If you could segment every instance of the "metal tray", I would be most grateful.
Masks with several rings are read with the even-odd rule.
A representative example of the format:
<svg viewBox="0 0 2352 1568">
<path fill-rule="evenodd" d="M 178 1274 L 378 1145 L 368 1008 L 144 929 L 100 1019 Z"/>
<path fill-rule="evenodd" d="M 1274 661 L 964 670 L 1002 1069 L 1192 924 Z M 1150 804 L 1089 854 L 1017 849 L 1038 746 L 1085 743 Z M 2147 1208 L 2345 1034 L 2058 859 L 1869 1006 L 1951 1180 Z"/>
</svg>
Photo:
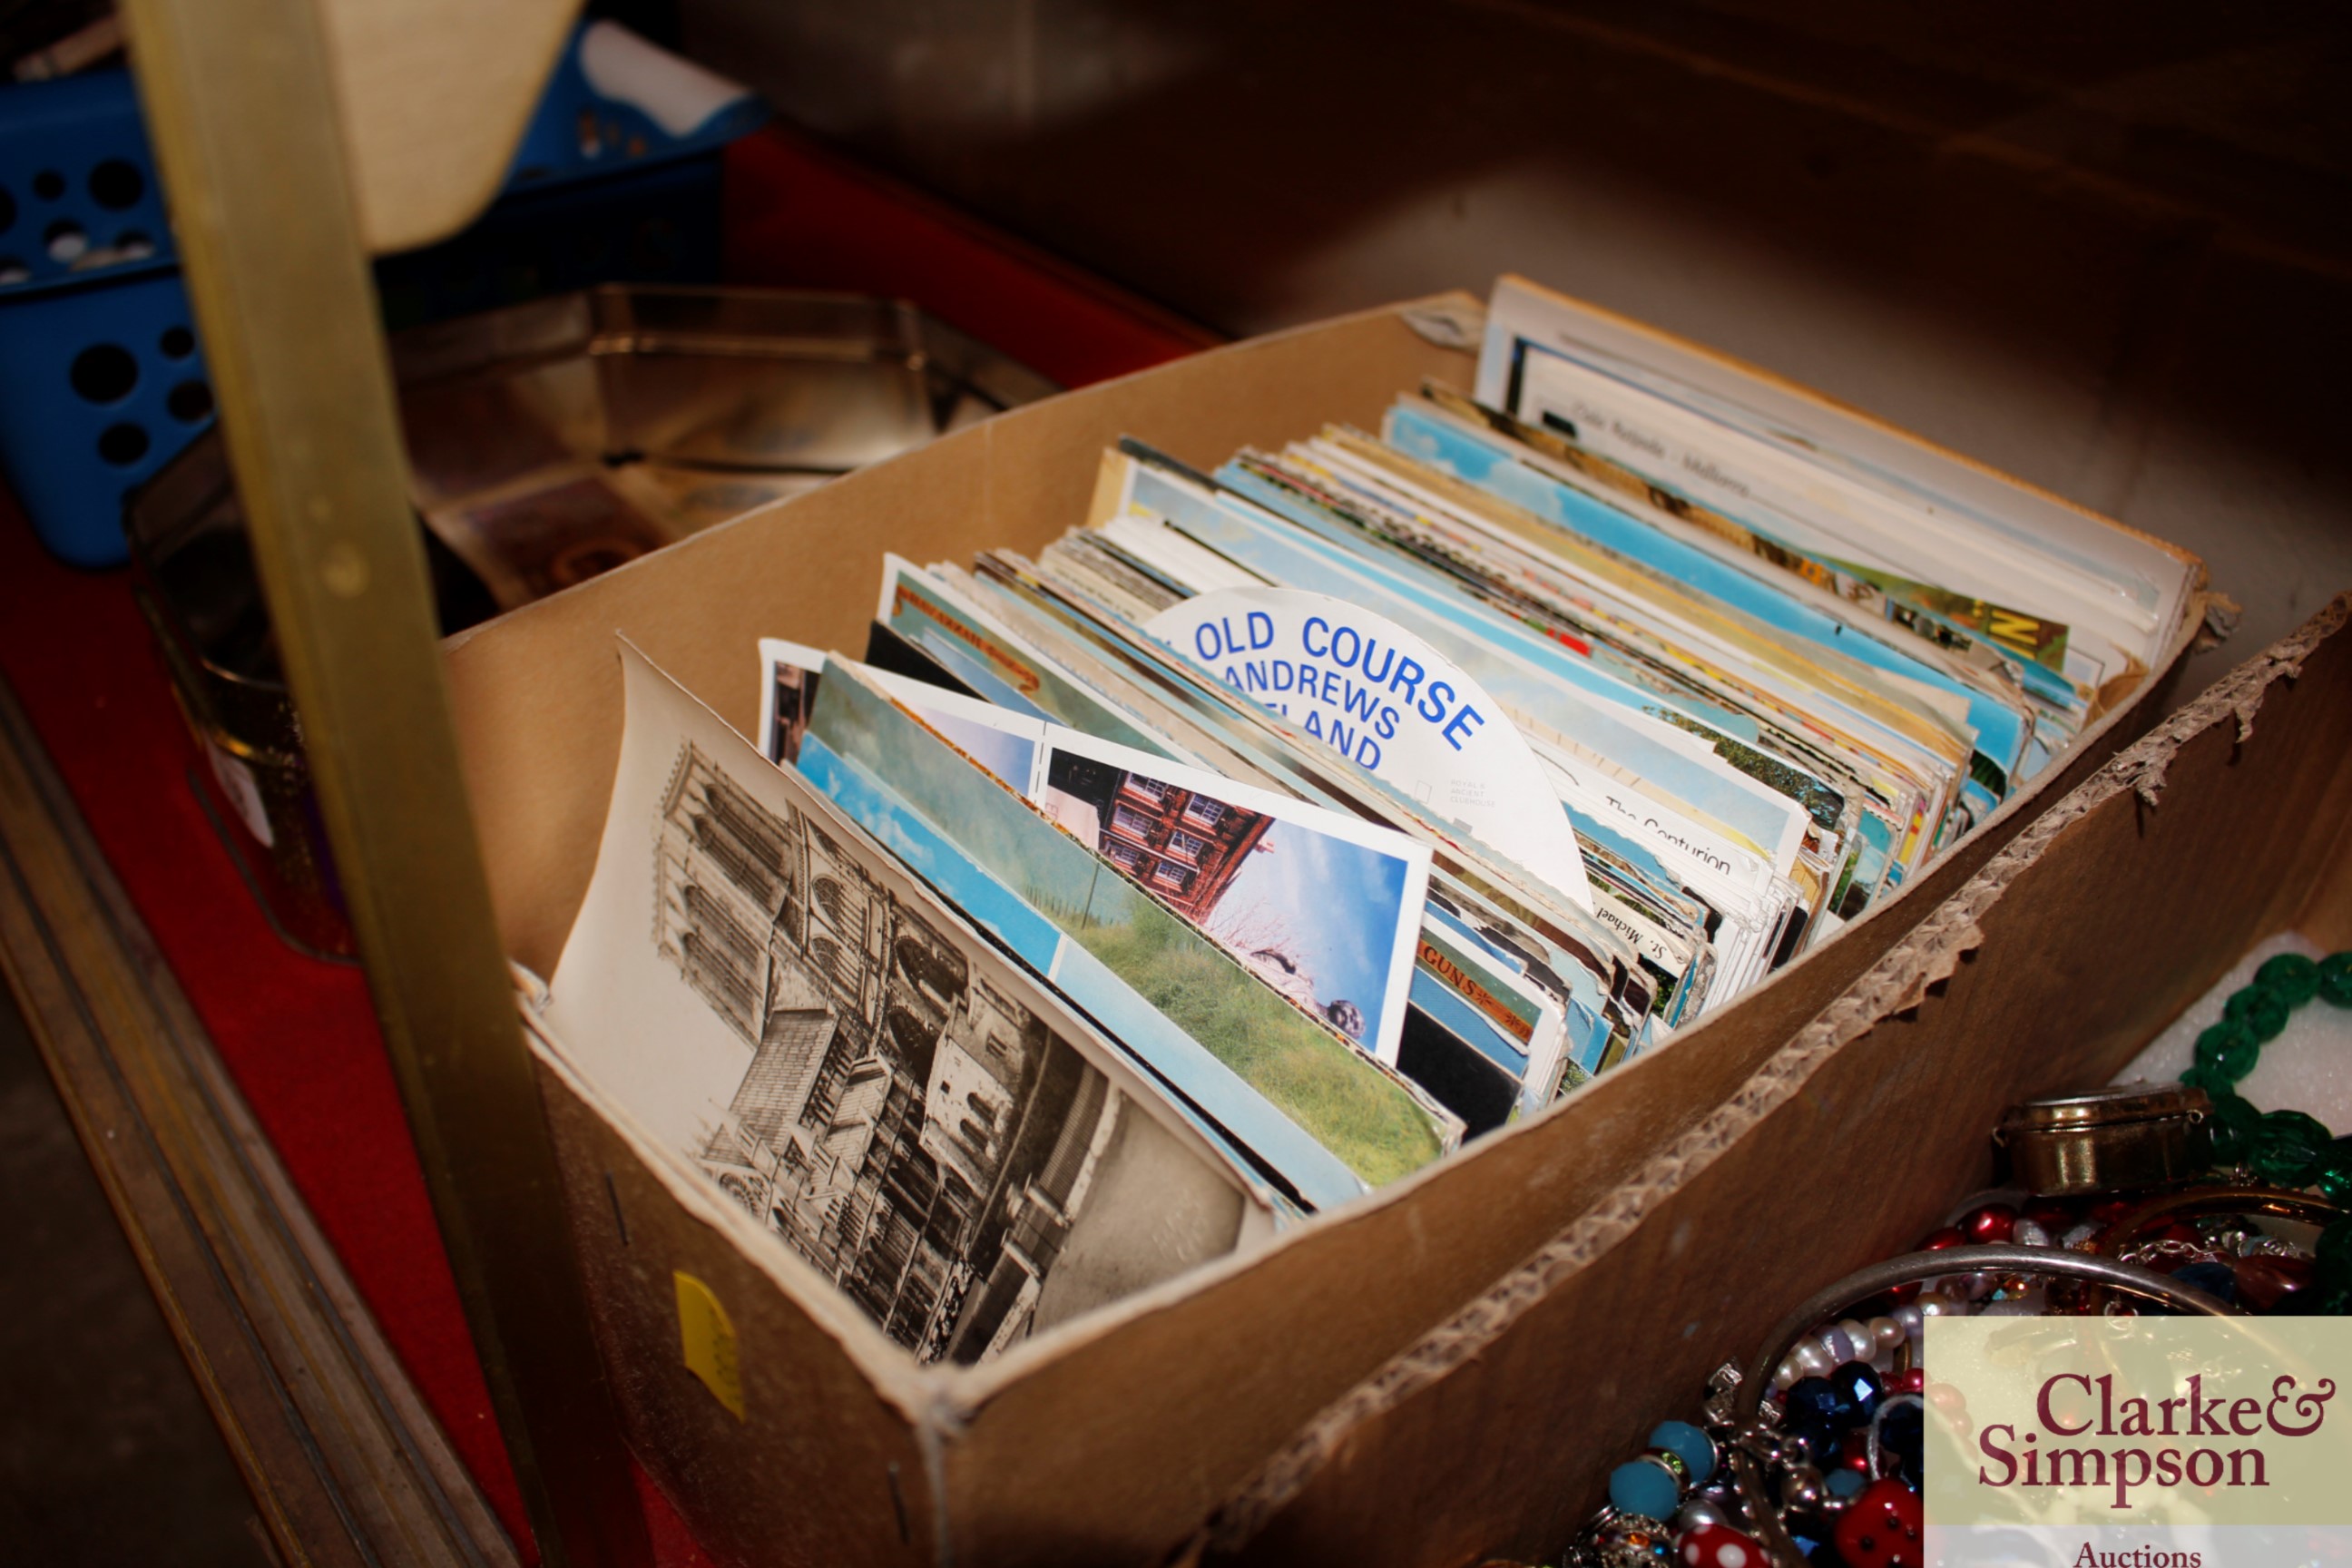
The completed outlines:
<svg viewBox="0 0 2352 1568">
<path fill-rule="evenodd" d="M 500 608 L 512 608 L 682 536 L 1056 390 L 1052 383 L 904 303 L 865 297 L 732 289 L 612 286 L 402 333 L 392 345 L 418 508 L 431 529 L 485 584 Z"/>
<path fill-rule="evenodd" d="M 404 332 L 391 342 L 417 510 L 425 526 L 443 629 L 449 632 L 561 589 L 690 533 L 1058 389 L 1052 383 L 903 302 L 853 296 L 701 288 L 608 286 Z M 197 785 L 280 934 L 303 950 L 341 955 L 352 949 L 303 749 L 247 542 L 244 519 L 217 431 L 210 431 L 131 495 L 124 509 L 139 596 L 205 760 Z"/>
</svg>

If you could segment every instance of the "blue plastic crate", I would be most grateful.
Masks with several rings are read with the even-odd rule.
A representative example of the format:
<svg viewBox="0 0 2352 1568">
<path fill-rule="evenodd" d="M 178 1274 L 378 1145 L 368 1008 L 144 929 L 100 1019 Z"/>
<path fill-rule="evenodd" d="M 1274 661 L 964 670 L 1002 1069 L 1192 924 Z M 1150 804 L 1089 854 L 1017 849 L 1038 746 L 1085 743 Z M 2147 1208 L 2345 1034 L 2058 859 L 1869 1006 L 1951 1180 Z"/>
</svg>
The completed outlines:
<svg viewBox="0 0 2352 1568">
<path fill-rule="evenodd" d="M 160 269 L 173 260 L 171 237 L 131 78 L 119 68 L 47 81 L 17 85 L 0 92 L 0 300 L 90 280 Z"/>
<path fill-rule="evenodd" d="M 120 521 L 124 496 L 211 422 L 213 408 L 184 287 L 176 268 L 0 300 L 0 460 L 37 535 L 53 552 L 74 564 L 95 567 L 121 563 L 128 553 Z"/>
<path fill-rule="evenodd" d="M 75 564 L 109 567 L 127 559 L 121 522 L 122 497 L 210 422 L 211 405 L 131 78 L 119 69 L 0 89 L 0 465 L 45 545 Z M 767 110 L 750 94 L 651 47 L 606 21 L 574 29 L 510 169 L 503 195 L 478 223 L 446 243 L 381 260 L 376 273 L 388 325 L 395 329 L 606 281 L 689 282 L 715 280 L 719 256 L 719 147 L 761 123 Z"/>
</svg>

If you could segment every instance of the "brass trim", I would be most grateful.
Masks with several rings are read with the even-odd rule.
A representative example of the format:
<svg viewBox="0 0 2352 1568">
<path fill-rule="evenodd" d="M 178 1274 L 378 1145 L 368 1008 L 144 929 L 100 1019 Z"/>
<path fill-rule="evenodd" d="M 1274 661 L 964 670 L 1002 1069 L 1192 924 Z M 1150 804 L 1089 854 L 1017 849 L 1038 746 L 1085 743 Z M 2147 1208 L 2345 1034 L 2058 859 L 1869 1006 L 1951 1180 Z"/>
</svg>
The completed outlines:
<svg viewBox="0 0 2352 1568">
<path fill-rule="evenodd" d="M 2012 1135 L 2021 1131 L 2056 1131 L 2086 1126 L 2110 1126 L 2131 1121 L 2199 1115 L 2210 1109 L 2203 1091 L 2178 1084 L 2135 1082 L 2070 1096 L 2042 1098 L 2011 1107 L 2003 1118 L 2000 1132 Z"/>
<path fill-rule="evenodd" d="M 123 8 L 142 97 L 262 580 L 383 1036 L 490 1393 L 544 1559 L 551 1564 L 643 1564 L 650 1553 L 613 1400 L 593 1341 L 548 1130 L 515 1013 L 453 731 L 385 354 L 337 110 L 341 81 L 322 35 L 319 0 L 130 0 Z"/>
</svg>

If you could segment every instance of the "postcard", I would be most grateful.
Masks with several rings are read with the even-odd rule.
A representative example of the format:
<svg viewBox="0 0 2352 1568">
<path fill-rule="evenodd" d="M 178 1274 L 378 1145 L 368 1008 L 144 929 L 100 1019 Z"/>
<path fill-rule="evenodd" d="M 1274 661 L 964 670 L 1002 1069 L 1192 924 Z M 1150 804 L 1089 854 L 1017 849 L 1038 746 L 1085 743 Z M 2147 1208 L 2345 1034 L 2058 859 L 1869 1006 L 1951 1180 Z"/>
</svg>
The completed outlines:
<svg viewBox="0 0 2352 1568">
<path fill-rule="evenodd" d="M 1573 956 L 1561 961 L 1591 974 L 1612 1002 L 1635 1015 L 1646 1005 L 1647 981 L 1628 981 L 1634 955 L 1583 910 L 1522 869 L 1488 857 L 1474 838 L 1421 809 L 1419 804 L 1373 774 L 1334 765 L 1325 743 L 1112 616 L 1103 615 L 1082 587 L 1043 567 L 1034 568 L 1003 551 L 982 555 L 996 587 L 1022 595 L 1027 605 L 1055 618 L 1102 652 L 1144 679 L 1225 741 L 1255 768 L 1308 799 L 1396 826 L 1433 847 L 1433 865 L 1468 886 L 1474 884 L 1514 912 L 1505 917 Z"/>
<path fill-rule="evenodd" d="M 1433 911 L 1423 918 L 1411 994 L 1413 1009 L 1430 1016 L 1457 1037 L 1470 1043 L 1512 1076 L 1517 1086 L 1517 1103 L 1512 1117 L 1540 1110 L 1556 1095 L 1567 1052 L 1567 1005 L 1531 981 L 1525 972 Z"/>
<path fill-rule="evenodd" d="M 1265 984 L 1383 1062 L 1395 1065 L 1432 852 L 1401 833 L 1064 730 L 1048 735 L 1038 804 L 1050 818 L 1196 926 Z"/>
<path fill-rule="evenodd" d="M 1431 859 L 1430 850 L 1402 834 L 1283 795 L 883 672 L 864 668 L 867 679 L 1139 886 L 1199 929 L 1259 978 L 1385 1063 L 1395 1064 Z M 788 644 L 763 640 L 772 691 L 797 689 L 772 672 L 789 651 L 808 667 L 825 656 Z"/>
<path fill-rule="evenodd" d="M 1195 595 L 1145 622 L 1144 630 L 1244 696 L 1276 712 L 1339 755 L 1470 834 L 1580 907 L 1590 909 L 1591 895 L 1580 857 L 1525 738 L 1472 677 L 1407 628 L 1356 604 L 1298 589 L 1255 586 L 1217 589 Z"/>
<path fill-rule="evenodd" d="M 1466 1010 L 1454 994 L 1416 973 L 1414 1003 L 1402 1045 L 1403 1069 L 1462 1116 L 1470 1137 L 1497 1130 L 1517 1118 L 1526 1107 L 1525 1060 L 1497 1044 L 1493 1029 L 1483 1018 Z"/>
<path fill-rule="evenodd" d="M 1516 278 L 1496 284 L 1478 371 L 1477 401 L 1533 424 L 1549 424 L 1588 443 L 1622 442 L 1627 465 L 1738 515 L 1758 499 L 1780 501 L 1780 513 L 1843 535 L 1846 548 L 1824 552 L 1871 565 L 1870 553 L 1906 578 L 2064 626 L 2067 677 L 2092 687 L 2148 667 L 2181 616 L 2189 582 L 2171 563 L 2121 531 L 2095 527 L 2063 505 L 2007 486 L 1859 420 L 1843 419 L 1755 377 L 1740 383 L 1738 402 L 1701 365 L 1669 377 L 1639 362 L 1652 358 L 1570 302 Z M 2032 604 L 2016 605 L 2013 595 L 2030 587 Z"/>
<path fill-rule="evenodd" d="M 1520 459 L 1596 496 L 1604 493 L 1668 535 L 1737 566 L 1743 556 L 1769 567 L 1791 592 L 1807 593 L 1816 605 L 1857 626 L 1874 619 L 1923 657 L 1941 657 L 1957 674 L 1999 675 L 2053 702 L 2077 706 L 2088 695 L 2043 661 L 2056 639 L 2056 629 L 2035 621 L 2018 626 L 2007 647 L 1985 635 L 1998 615 L 2017 615 L 1978 601 L 1945 603 L 1949 591 L 1900 578 L 1893 570 L 1843 570 L 1782 539 L 1759 531 L 1703 501 L 1651 481 L 1631 468 L 1578 444 L 1554 426 L 1533 425 L 1476 402 L 1442 383 L 1424 383 L 1421 396 L 1437 408 L 1520 446 Z"/>
<path fill-rule="evenodd" d="M 1563 1024 L 1560 1067 L 1550 1068 L 1530 1046 L 1527 1089 L 1536 1103 L 1548 1103 L 1554 1090 L 1553 1079 L 1580 1083 L 1602 1060 L 1622 1058 L 1643 1034 L 1654 1000 L 1648 994 L 1628 1000 L 1624 980 L 1638 958 L 1628 957 L 1628 973 L 1596 965 L 1592 953 L 1560 945 L 1460 878 L 1433 875 L 1423 927 L 1451 935 L 1458 951 L 1479 956 L 1511 974 L 1559 1008 Z"/>
<path fill-rule="evenodd" d="M 885 557 L 883 586 L 876 619 L 940 661 L 989 701 L 1034 717 L 1049 719 L 1120 743 L 1160 753 L 1165 748 L 1100 695 L 1088 690 L 1039 652 L 956 594 L 938 578 L 895 555 Z"/>
<path fill-rule="evenodd" d="M 998 781 L 960 761 L 940 735 L 850 666 L 829 668 L 801 766 L 853 811 L 892 819 L 894 834 L 882 836 L 928 879 L 954 873 L 963 880 L 947 891 L 1221 1126 L 1277 1171 L 1308 1205 L 1322 1207 L 1426 1163 L 1459 1142 L 1461 1124 L 1292 994 L 1278 990 Z"/>
<path fill-rule="evenodd" d="M 1589 674 L 1571 652 L 1469 601 L 1451 597 L 1368 554 L 1348 552 L 1301 527 L 1282 527 L 1282 520 L 1303 521 L 1280 492 L 1254 496 L 1274 507 L 1265 512 L 1240 497 L 1217 497 L 1215 504 L 1178 509 L 1178 489 L 1145 470 L 1135 477 L 1132 505 L 1169 509 L 1170 526 L 1254 566 L 1271 579 L 1377 609 L 1438 646 L 1505 704 L 1519 722 L 1560 730 L 1595 725 L 1607 734 L 1597 746 L 1638 749 L 1648 773 L 1672 776 L 1699 799 L 1727 796 L 1717 807 L 1785 858 L 1792 853 L 1804 827 L 1781 795 L 1711 762 L 1703 744 L 1688 744 L 1688 733 L 1644 711 L 1609 713 L 1631 706 L 1629 690 L 1605 676 Z"/>
<path fill-rule="evenodd" d="M 1468 590 L 1474 604 L 1454 605 L 1431 584 L 1415 582 L 1402 568 L 1389 572 L 1383 581 L 1456 622 L 1463 630 L 1580 693 L 1643 715 L 1649 742 L 1684 751 L 1701 769 L 1664 758 L 1645 771 L 1699 798 L 1722 787 L 1767 792 L 1800 803 L 1820 830 L 1838 830 L 1844 804 L 1841 792 L 1790 755 L 1766 760 L 1755 748 L 1776 745 L 1801 756 L 1805 747 L 1778 728 L 1768 731 L 1740 692 L 1725 693 L 1719 677 L 1687 663 L 1681 642 L 1646 628 L 1644 609 L 1598 585 L 1544 580 L 1521 561 L 1516 588 L 1507 596 Z M 1435 521 L 1434 511 L 1402 512 L 1362 492 L 1320 500 L 1336 516 L 1355 516 L 1370 523 L 1412 529 Z M 1251 461 L 1235 481 L 1259 487 L 1272 478 L 1292 483 L 1291 453 L 1280 460 Z M 1302 500 L 1277 492 L 1270 498 L 1294 521 L 1313 516 Z M 1546 722 L 1539 695 L 1528 695 L 1528 712 L 1535 722 Z M 1785 858 L 1794 846 L 1776 834 L 1762 837 Z M 1558 618 L 1552 637 L 1538 632 L 1535 612 Z M 1736 820 L 1741 808 L 1726 805 L 1726 820 Z M 1709 752 L 1724 767 L 1708 764 Z"/>
<path fill-rule="evenodd" d="M 782 639 L 761 638 L 758 645 L 761 666 L 761 709 L 756 733 L 761 751 L 772 762 L 791 763 L 796 760 L 828 656 L 822 650 Z"/>
<path fill-rule="evenodd" d="M 1137 515 L 1159 505 L 1184 519 L 1159 526 L 1196 531 L 1227 558 L 1247 563 L 1276 580 L 1305 579 L 1363 603 L 1368 590 L 1381 607 L 1439 615 L 1457 627 L 1448 651 L 1459 651 L 1506 700 L 1514 719 L 1533 736 L 1550 735 L 1570 746 L 1558 724 L 1604 753 L 1640 758 L 1646 767 L 1692 781 L 1702 794 L 1743 813 L 1769 802 L 1779 814 L 1772 826 L 1761 826 L 1777 849 L 1773 861 L 1782 878 L 1759 906 L 1753 888 L 1727 901 L 1737 918 L 1717 935 L 1737 950 L 1719 970 L 1711 963 L 1702 967 L 1714 983 L 1706 994 L 1722 1002 L 1796 949 L 1784 942 L 1797 920 L 1786 878 L 1797 878 L 1802 911 L 1819 910 L 1832 889 L 1852 889 L 1845 869 L 1865 846 L 1860 838 L 1842 852 L 1834 847 L 1848 835 L 1812 832 L 1795 802 L 1738 773 L 1710 775 L 1721 763 L 1696 737 L 1661 725 L 1655 738 L 1629 730 L 1629 724 L 1656 725 L 1647 714 L 1596 710 L 1558 684 L 1532 685 L 1528 664 L 1556 665 L 1567 656 L 1505 622 L 1482 623 L 1431 588 L 1417 587 L 1402 574 L 1304 529 L 1286 536 L 1274 532 L 1239 503 L 1202 497 L 1181 479 L 1139 470 L 1097 493 L 1118 493 L 1130 528 L 1140 526 Z M 1620 907 L 1595 910 L 1637 947 L 1673 995 L 1689 976 L 1690 960 L 1638 912 Z M 1301 521 L 1286 496 L 1266 497 L 1293 521 Z M 1808 842 L 1842 858 L 1833 861 L 1805 850 Z M 1650 787 L 1614 764 L 1616 776 Z M 1503 664 L 1507 647 L 1520 665 Z"/>
<path fill-rule="evenodd" d="M 1965 679 L 1934 662 L 1795 596 L 1779 585 L 1719 562 L 1706 552 L 1661 531 L 1609 500 L 1597 499 L 1557 479 L 1552 509 L 1534 513 L 1581 542 L 1621 554 L 1628 566 L 1646 567 L 1678 586 L 1752 616 L 1757 623 L 1801 638 L 1822 652 L 1835 652 L 1962 702 L 1968 721 L 1978 731 L 1988 763 L 2005 776 L 2016 766 L 2030 723 L 2021 697 L 2002 694 L 1979 679 Z M 1342 459 L 1391 467 L 1402 459 L 1359 437 L 1339 441 Z M 1446 416 L 1443 411 L 1404 402 L 1393 417 L 1401 431 L 1407 414 L 1416 413 L 1433 421 Z M 1522 533 L 1521 539 L 1532 548 L 1556 546 L 1563 541 Z M 1583 559 L 1606 570 L 1606 557 L 1589 555 Z"/>
<path fill-rule="evenodd" d="M 1633 646 L 1654 671 L 1669 671 L 1688 690 L 1702 690 L 1727 708 L 1695 710 L 1684 700 L 1677 710 L 1654 710 L 1658 717 L 1675 717 L 1696 736 L 1712 737 L 1715 756 L 1757 784 L 1786 792 L 1791 800 L 1811 800 L 1812 823 L 1797 859 L 1822 857 L 1824 868 L 1854 831 L 1852 811 L 1870 808 L 1870 802 L 1848 782 L 1831 791 L 1822 780 L 1847 778 L 1849 760 L 1869 768 L 1877 764 L 1846 752 L 1821 750 L 1822 742 L 1835 743 L 1835 711 L 1818 705 L 1785 716 L 1773 705 L 1769 680 L 1760 687 L 1753 678 L 1726 676 L 1718 668 L 1691 655 L 1690 634 L 1640 632 Z M 1531 641 L 1516 645 L 1523 661 L 1559 669 L 1567 658 L 1598 657 L 1601 638 L 1620 637 L 1634 629 L 1630 622 L 1577 621 L 1571 609 L 1567 620 L 1588 643 L 1562 633 L 1556 643 Z M 1687 758 L 1675 758 L 1670 754 L 1654 756 L 1641 771 L 1654 779 L 1670 780 L 1689 798 L 1709 788 L 1705 773 L 1693 773 Z M 1747 741 L 1725 732 L 1730 714 L 1748 713 L 1747 737 L 1783 750 L 1783 758 L 1766 759 Z M 1540 697 L 1528 694 L 1514 714 L 1533 731 L 1547 728 Z M 1592 734 L 1597 749 L 1620 755 L 1650 743 L 1643 740 Z M 1514 610 L 1520 615 L 1567 602 L 1521 599 Z M 1948 780 L 1953 771 L 1949 764 L 1922 763 L 1927 776 Z M 1593 721 L 1589 713 L 1563 729 L 1591 734 Z M 1514 628 L 1490 635 L 1489 643 L 1506 643 L 1526 633 Z M 1728 801 L 1718 806 L 1727 820 L 1738 820 L 1741 806 Z M 1789 843 L 1783 842 L 1779 858 L 1784 870 L 1794 870 Z M 1588 606 L 1602 603 L 1601 595 L 1588 595 L 1574 601 Z M 1503 678 L 1489 668 L 1485 672 L 1491 685 Z M 1587 680 L 1579 684 L 1597 695 L 1605 694 Z M 1843 877 L 1831 873 L 1820 880 L 1842 883 Z M 1851 845 L 1843 852 L 1851 857 L 1861 850 Z M 1635 679 L 1650 679 L 1628 666 Z"/>
<path fill-rule="evenodd" d="M 993 947 L 796 774 L 777 768 L 632 647 L 621 644 L 627 710 L 621 760 L 594 877 L 550 985 L 541 1026 L 558 1050 L 680 1163 L 746 1211 L 887 1337 L 924 1361 L 977 1362 L 1097 1306 L 1266 1237 L 1275 1211 L 1255 1180 L 1187 1122 L 1096 1028 Z"/>
<path fill-rule="evenodd" d="M 1944 826 L 1957 799 L 1967 801 L 1969 820 L 1990 813 L 1999 802 L 1988 784 L 2006 785 L 2002 769 L 1981 756 L 1966 767 L 1973 743 L 1965 693 L 1858 661 L 1839 647 L 1807 640 L 1666 577 L 1633 567 L 1560 531 L 1530 538 L 1542 525 L 1534 516 L 1463 486 L 1460 515 L 1472 524 L 1519 536 L 1538 556 L 1547 550 L 1577 584 L 1547 590 L 1541 584 L 1549 566 L 1528 569 L 1535 593 L 1608 605 L 1612 636 L 1735 706 L 1830 738 L 1864 773 L 1892 769 L 1878 793 L 1895 799 L 1912 792 L 1934 805 L 1929 819 Z M 1520 472 L 1510 464 L 1496 464 L 1487 472 Z M 1446 475 L 1433 482 L 1457 487 L 1463 482 Z M 1585 500 L 1577 491 L 1562 490 L 1563 498 Z"/>
</svg>

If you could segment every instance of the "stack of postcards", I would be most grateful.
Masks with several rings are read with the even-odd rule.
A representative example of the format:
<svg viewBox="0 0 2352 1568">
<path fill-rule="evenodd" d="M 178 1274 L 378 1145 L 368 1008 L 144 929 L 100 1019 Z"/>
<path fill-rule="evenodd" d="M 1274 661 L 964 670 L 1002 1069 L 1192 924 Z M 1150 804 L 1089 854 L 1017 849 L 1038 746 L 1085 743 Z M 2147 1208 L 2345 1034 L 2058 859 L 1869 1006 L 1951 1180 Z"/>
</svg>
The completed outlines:
<svg viewBox="0 0 2352 1568">
<path fill-rule="evenodd" d="M 1374 432 L 1340 426 L 1199 473 L 1134 440 L 1104 454 L 1091 512 L 1045 550 L 921 565 L 890 557 L 864 658 L 765 641 L 756 748 L 629 647 L 624 751 L 593 885 L 551 984 L 543 1024 L 580 1068 L 742 1204 L 918 1357 L 969 1362 L 1427 1164 L 1653 1047 L 1859 919 L 2042 770 L 2164 658 L 2194 592 L 2192 565 L 2112 525 L 1920 487 L 1850 421 L 1832 437 L 1763 381 L 1739 404 L 1593 342 L 1592 314 L 1507 279 L 1494 296 L 1473 393 L 1433 384 L 1402 394 Z"/>
</svg>

